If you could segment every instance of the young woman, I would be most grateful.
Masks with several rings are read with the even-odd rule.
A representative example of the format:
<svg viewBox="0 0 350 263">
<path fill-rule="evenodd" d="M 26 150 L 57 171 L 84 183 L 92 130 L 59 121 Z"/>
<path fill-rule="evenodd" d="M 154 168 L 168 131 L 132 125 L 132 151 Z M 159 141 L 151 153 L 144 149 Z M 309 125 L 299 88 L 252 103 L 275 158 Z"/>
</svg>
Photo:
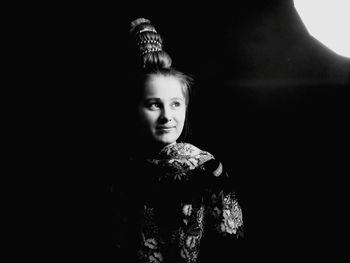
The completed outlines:
<svg viewBox="0 0 350 263">
<path fill-rule="evenodd" d="M 131 148 L 130 163 L 126 164 L 127 170 L 119 175 L 118 183 L 112 188 L 116 198 L 111 201 L 115 212 L 114 218 L 116 227 L 115 238 L 118 252 L 126 262 L 201 262 L 201 244 L 214 241 L 216 236 L 235 239 L 243 236 L 243 227 L 242 212 L 235 195 L 227 181 L 227 175 L 221 162 L 215 159 L 213 155 L 183 140 L 187 125 L 187 113 L 189 105 L 191 78 L 172 67 L 172 61 L 168 53 L 164 51 L 161 37 L 149 20 L 141 18 L 131 22 L 131 31 L 132 41 L 135 45 L 135 62 L 138 67 L 134 70 L 131 80 L 133 97 L 130 99 L 134 114 L 130 119 L 130 135 L 135 143 Z"/>
</svg>

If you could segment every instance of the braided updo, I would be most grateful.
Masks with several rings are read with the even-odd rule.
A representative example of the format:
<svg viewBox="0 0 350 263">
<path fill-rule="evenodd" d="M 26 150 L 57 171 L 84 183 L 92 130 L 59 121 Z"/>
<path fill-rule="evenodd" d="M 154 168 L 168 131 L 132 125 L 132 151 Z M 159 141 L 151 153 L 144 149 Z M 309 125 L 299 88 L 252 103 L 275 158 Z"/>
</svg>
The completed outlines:
<svg viewBox="0 0 350 263">
<path fill-rule="evenodd" d="M 155 28 L 148 19 L 143 18 L 139 18 L 131 22 L 131 27 L 130 32 L 132 36 L 135 47 L 138 58 L 138 65 L 143 69 L 167 69 L 171 68 L 172 64 L 172 60 L 168 53 L 163 50 L 163 41 L 160 35 Z"/>
</svg>

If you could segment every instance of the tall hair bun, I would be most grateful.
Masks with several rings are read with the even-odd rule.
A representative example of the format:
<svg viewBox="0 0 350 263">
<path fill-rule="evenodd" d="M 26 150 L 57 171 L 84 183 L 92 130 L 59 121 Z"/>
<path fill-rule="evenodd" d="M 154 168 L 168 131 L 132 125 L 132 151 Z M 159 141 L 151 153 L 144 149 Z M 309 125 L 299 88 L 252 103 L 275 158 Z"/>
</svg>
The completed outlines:
<svg viewBox="0 0 350 263">
<path fill-rule="evenodd" d="M 172 60 L 168 53 L 163 50 L 163 39 L 152 24 L 151 21 L 145 18 L 138 18 L 131 22 L 130 32 L 133 38 L 132 40 L 136 50 L 139 64 L 143 69 L 164 68 L 170 68 L 172 64 Z"/>
</svg>

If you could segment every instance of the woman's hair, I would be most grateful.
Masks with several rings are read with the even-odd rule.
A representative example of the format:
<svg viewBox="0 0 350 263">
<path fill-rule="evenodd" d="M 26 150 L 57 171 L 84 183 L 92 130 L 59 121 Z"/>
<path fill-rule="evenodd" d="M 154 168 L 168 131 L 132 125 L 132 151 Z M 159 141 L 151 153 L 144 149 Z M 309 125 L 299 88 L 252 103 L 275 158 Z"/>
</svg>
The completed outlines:
<svg viewBox="0 0 350 263">
<path fill-rule="evenodd" d="M 169 54 L 163 50 L 163 42 L 162 38 L 155 28 L 148 19 L 143 18 L 139 18 L 131 22 L 131 27 L 130 31 L 132 38 L 133 44 L 135 48 L 135 55 L 138 56 L 137 62 L 139 67 L 144 70 L 169 69 L 172 65 L 172 60 Z"/>
<path fill-rule="evenodd" d="M 179 80 L 181 84 L 183 93 L 185 97 L 188 111 L 192 83 L 194 78 L 190 75 L 176 69 L 172 66 L 173 62 L 171 57 L 163 48 L 163 39 L 152 24 L 150 20 L 143 18 L 139 18 L 132 21 L 130 31 L 131 37 L 131 41 L 130 45 L 133 56 L 132 59 L 134 66 L 133 72 L 136 72 L 131 77 L 132 88 L 134 88 L 133 93 L 137 98 L 141 97 L 145 81 L 153 75 L 171 76 Z M 187 115 L 185 122 L 185 126 L 182 134 L 179 140 L 184 140 L 189 131 L 188 117 Z"/>
<path fill-rule="evenodd" d="M 134 74 L 133 78 L 139 82 L 138 84 L 143 84 L 143 81 L 152 75 L 157 75 L 172 76 L 178 79 L 181 83 L 183 87 L 183 91 L 188 104 L 190 93 L 190 89 L 193 81 L 193 77 L 180 71 L 175 69 L 172 65 L 172 59 L 168 53 L 163 48 L 163 40 L 160 34 L 156 30 L 149 20 L 144 18 L 139 18 L 131 22 L 131 27 L 130 31 L 131 35 L 131 46 L 133 47 L 132 52 L 134 56 L 134 63 L 136 67 L 136 77 Z"/>
</svg>

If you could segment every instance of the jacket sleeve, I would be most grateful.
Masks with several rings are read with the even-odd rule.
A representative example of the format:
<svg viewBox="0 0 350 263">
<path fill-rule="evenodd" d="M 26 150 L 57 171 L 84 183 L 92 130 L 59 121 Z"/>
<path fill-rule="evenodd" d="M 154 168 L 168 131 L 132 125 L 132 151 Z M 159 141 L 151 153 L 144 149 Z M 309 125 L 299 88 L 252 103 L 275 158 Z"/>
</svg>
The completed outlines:
<svg viewBox="0 0 350 263">
<path fill-rule="evenodd" d="M 238 238 L 243 237 L 243 219 L 242 210 L 235 192 L 233 189 L 232 183 L 229 179 L 228 173 L 224 169 L 223 165 L 219 160 L 214 159 L 204 163 L 201 169 L 204 170 L 207 181 L 207 189 L 205 199 L 206 206 L 207 224 L 213 231 L 223 236 L 232 236 Z"/>
</svg>

